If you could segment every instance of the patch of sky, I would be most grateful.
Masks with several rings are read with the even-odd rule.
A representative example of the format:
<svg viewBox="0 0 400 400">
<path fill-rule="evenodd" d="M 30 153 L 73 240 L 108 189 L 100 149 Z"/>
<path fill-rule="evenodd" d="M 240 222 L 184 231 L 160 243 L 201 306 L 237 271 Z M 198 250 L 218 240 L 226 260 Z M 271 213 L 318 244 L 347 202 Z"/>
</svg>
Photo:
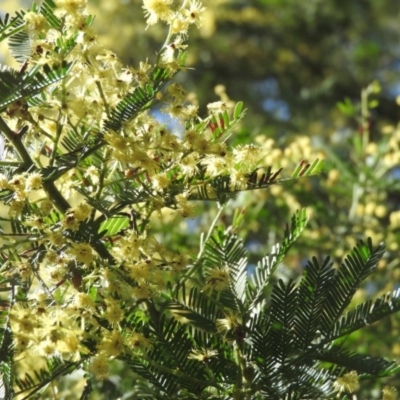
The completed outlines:
<svg viewBox="0 0 400 400">
<path fill-rule="evenodd" d="M 154 108 L 150 113 L 156 120 L 165 126 L 168 130 L 168 131 L 182 139 L 184 134 L 185 128 L 183 124 L 177 119 L 173 118 L 166 114 L 161 112 L 162 111 L 158 108 Z"/>
<path fill-rule="evenodd" d="M 251 263 L 247 265 L 247 275 L 250 276 L 254 274 L 256 269 L 256 264 L 252 263 Z"/>
<path fill-rule="evenodd" d="M 256 92 L 262 96 L 262 105 L 264 110 L 271 114 L 277 119 L 283 121 L 289 120 L 291 116 L 289 108 L 287 103 L 280 99 L 280 90 L 278 81 L 274 78 L 269 78 L 257 83 L 255 87 Z"/>
<path fill-rule="evenodd" d="M 200 225 L 201 221 L 201 218 L 199 217 L 194 217 L 196 218 L 192 218 L 186 219 L 187 230 L 189 234 L 191 234 L 195 233 Z"/>
<path fill-rule="evenodd" d="M 399 180 L 400 178 L 400 167 L 394 167 L 389 173 L 388 171 L 387 177 L 392 179 L 395 180 Z"/>
<path fill-rule="evenodd" d="M 390 75 L 394 73 L 398 76 L 397 73 L 400 72 L 400 60 L 397 59 L 380 71 L 378 71 L 378 81 L 382 84 L 382 88 L 385 94 L 391 98 L 394 99 L 400 96 L 400 81 L 394 82 L 390 82 L 390 84 L 385 84 L 386 79 L 384 75 L 388 74 Z"/>
<path fill-rule="evenodd" d="M 256 240 L 251 240 L 245 244 L 245 246 L 249 253 L 259 253 L 261 248 L 263 247 L 261 242 Z M 249 263 L 247 266 L 247 275 L 250 276 L 254 274 L 255 272 L 256 266 L 257 265 L 253 263 Z"/>
<path fill-rule="evenodd" d="M 257 240 L 252 240 L 246 243 L 246 249 L 250 252 L 259 252 L 262 247 L 262 243 Z"/>
<path fill-rule="evenodd" d="M 309 268 L 310 268 L 309 265 L 309 260 L 306 258 L 304 258 L 300 260 L 300 265 L 303 270 L 305 270 Z"/>
<path fill-rule="evenodd" d="M 400 96 L 400 82 L 396 83 L 393 83 L 390 87 L 386 88 L 386 91 L 389 96 L 394 99 Z"/>
<path fill-rule="evenodd" d="M 375 295 L 377 294 L 379 290 L 379 286 L 374 282 L 370 281 L 372 282 L 367 282 L 364 287 L 364 289 L 366 297 L 370 297 Z"/>
</svg>

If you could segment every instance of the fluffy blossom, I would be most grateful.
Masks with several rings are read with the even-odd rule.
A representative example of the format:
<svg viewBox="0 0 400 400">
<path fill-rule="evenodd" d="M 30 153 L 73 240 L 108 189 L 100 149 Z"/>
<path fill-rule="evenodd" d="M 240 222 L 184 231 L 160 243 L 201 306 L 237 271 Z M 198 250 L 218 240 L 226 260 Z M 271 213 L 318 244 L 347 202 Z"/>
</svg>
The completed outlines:
<svg viewBox="0 0 400 400">
<path fill-rule="evenodd" d="M 337 378 L 337 379 L 333 384 L 334 388 L 340 392 L 344 392 L 345 391 L 349 393 L 352 393 L 359 389 L 359 384 L 358 375 L 356 371 L 352 371 L 348 373 L 347 373 L 342 376 Z"/>
<path fill-rule="evenodd" d="M 393 387 L 385 386 L 382 390 L 382 400 L 396 400 L 397 398 L 397 389 Z"/>
<path fill-rule="evenodd" d="M 124 340 L 122 334 L 116 330 L 112 330 L 114 331 L 108 333 L 104 335 L 102 342 L 99 344 L 98 349 L 106 355 L 109 356 L 117 356 L 124 351 Z"/>
<path fill-rule="evenodd" d="M 199 348 L 201 349 L 193 349 L 188 357 L 190 359 L 194 359 L 203 362 L 207 362 L 211 357 L 215 357 L 218 353 L 218 351 L 204 348 Z"/>
<path fill-rule="evenodd" d="M 203 7 L 202 3 L 196 0 L 192 0 L 189 5 L 188 9 L 184 10 L 184 14 L 189 21 L 191 23 L 196 25 L 197 27 L 201 27 L 203 24 L 203 17 L 202 15 L 205 10 L 205 7 Z"/>
<path fill-rule="evenodd" d="M 201 291 L 205 291 L 209 289 L 220 291 L 224 290 L 229 284 L 229 273 L 227 269 L 226 268 L 220 269 L 222 268 L 214 268 L 207 273 L 206 284 Z"/>
<path fill-rule="evenodd" d="M 153 25 L 158 22 L 158 20 L 168 21 L 172 18 L 173 14 L 172 10 L 171 10 L 170 6 L 174 0 L 144 0 L 143 3 L 144 3 L 143 7 L 145 11 L 145 14 L 147 18 L 147 25 Z"/>
<path fill-rule="evenodd" d="M 109 357 L 103 354 L 101 354 L 98 356 L 93 358 L 90 365 L 90 372 L 92 372 L 97 378 L 102 379 L 107 377 L 108 376 L 109 366 Z"/>
</svg>

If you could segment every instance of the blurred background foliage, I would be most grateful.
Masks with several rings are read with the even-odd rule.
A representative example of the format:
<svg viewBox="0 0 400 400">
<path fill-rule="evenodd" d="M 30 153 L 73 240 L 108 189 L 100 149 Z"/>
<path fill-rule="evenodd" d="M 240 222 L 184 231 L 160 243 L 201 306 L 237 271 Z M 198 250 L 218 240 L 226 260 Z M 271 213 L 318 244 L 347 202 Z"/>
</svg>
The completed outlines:
<svg viewBox="0 0 400 400">
<path fill-rule="evenodd" d="M 222 223 L 231 224 L 235 208 L 245 207 L 246 211 L 241 233 L 255 257 L 266 252 L 277 238 L 282 237 L 285 224 L 296 209 L 308 206 L 310 213 L 309 228 L 292 251 L 281 272 L 285 276 L 296 276 L 307 260 L 314 256 L 321 259 L 330 254 L 336 263 L 358 238 L 372 237 L 374 244 L 384 240 L 387 246 L 386 258 L 370 281 L 358 295 L 357 302 L 387 291 L 400 283 L 399 249 L 400 235 L 400 135 L 399 119 L 400 71 L 400 3 L 376 0 L 341 1 L 310 0 L 302 2 L 294 0 L 202 0 L 207 9 L 204 26 L 198 31 L 190 31 L 188 69 L 176 78 L 197 100 L 204 115 L 207 103 L 219 100 L 244 101 L 247 115 L 240 128 L 230 140 L 236 143 L 257 143 L 270 146 L 271 165 L 275 168 L 304 160 L 308 162 L 321 157 L 326 160 L 326 174 L 294 184 L 273 187 L 268 191 L 260 191 L 242 195 L 228 203 L 222 217 Z M 88 0 L 90 11 L 97 17 L 93 26 L 103 44 L 127 64 L 135 67 L 147 59 L 152 63 L 166 36 L 167 28 L 160 24 L 146 29 L 141 0 Z M 175 249 L 191 250 L 194 256 L 198 247 L 199 232 L 206 231 L 216 212 L 216 204 L 198 204 L 198 217 L 190 221 L 154 220 L 152 226 L 162 241 Z M 391 358 L 400 358 L 400 316 L 395 316 L 377 325 L 349 337 L 344 346 Z M 117 366 L 115 378 L 119 382 L 106 381 L 97 393 L 120 393 L 121 398 L 136 398 L 120 381 L 129 382 L 133 377 L 124 377 L 125 369 Z M 30 1 L 0 0 L 2 13 L 30 5 Z M 389 384 L 400 387 L 400 379 L 393 378 Z M 372 386 L 368 395 L 360 398 L 375 398 Z"/>
</svg>

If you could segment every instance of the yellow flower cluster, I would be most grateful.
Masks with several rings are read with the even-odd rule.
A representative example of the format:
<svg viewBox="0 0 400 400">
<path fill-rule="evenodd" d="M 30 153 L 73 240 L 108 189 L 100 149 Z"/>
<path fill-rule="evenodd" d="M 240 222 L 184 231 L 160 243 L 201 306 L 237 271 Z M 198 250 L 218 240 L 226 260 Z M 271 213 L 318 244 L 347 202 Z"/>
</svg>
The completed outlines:
<svg viewBox="0 0 400 400">
<path fill-rule="evenodd" d="M 68 360 L 77 361 L 95 354 L 90 363 L 90 371 L 102 379 L 108 375 L 108 360 L 124 354 L 144 354 L 153 345 L 146 336 L 127 327 L 127 310 L 140 310 L 165 287 L 183 275 L 191 261 L 191 255 L 167 249 L 151 230 L 150 222 L 153 214 L 161 215 L 167 208 L 181 218 L 194 217 L 196 212 L 192 199 L 200 189 L 211 199 L 216 199 L 216 190 L 212 183 L 218 177 L 229 178 L 228 191 L 236 192 L 247 188 L 249 175 L 259 168 L 281 160 L 282 151 L 274 150 L 271 140 L 257 145 L 241 145 L 231 149 L 226 142 L 243 115 L 221 85 L 215 89 L 220 100 L 208 105 L 206 116 L 201 117 L 196 99 L 176 82 L 160 89 L 158 73 L 169 78 L 184 67 L 182 60 L 189 27 L 202 25 L 204 8 L 198 0 L 185 1 L 178 7 L 170 0 L 144 0 L 143 6 L 149 27 L 161 20 L 169 25 L 167 37 L 154 62 L 142 61 L 137 68 L 124 66 L 117 56 L 100 44 L 91 26 L 92 19 L 86 11 L 86 0 L 55 0 L 55 15 L 61 23 L 50 23 L 40 12 L 30 11 L 24 15 L 25 29 L 30 38 L 31 54 L 26 68 L 69 66 L 69 72 L 61 81 L 45 87 L 36 100 L 24 108 L 19 104 L 11 104 L 3 119 L 13 133 L 23 123 L 26 134 L 17 138 L 29 154 L 25 161 L 30 164 L 26 171 L 11 176 L 0 175 L 0 191 L 8 194 L 6 202 L 10 221 L 29 229 L 21 233 L 21 242 L 16 241 L 12 234 L 4 236 L 12 250 L 4 265 L 9 275 L 17 274 L 30 291 L 26 305 L 12 304 L 11 323 L 15 341 L 15 356 L 21 358 L 37 355 L 43 358 L 57 355 Z M 208 270 L 203 291 L 222 291 L 230 284 L 229 271 L 225 267 Z M 121 102 L 136 93 L 143 104 L 128 117 L 130 103 L 123 112 Z M 232 315 L 218 322 L 218 331 L 225 332 L 238 324 Z M 193 350 L 192 358 L 204 361 L 216 354 L 215 350 Z M 110 123 L 120 111 L 123 116 L 118 127 Z M 152 105 L 158 105 L 162 115 L 148 111 Z"/>
</svg>

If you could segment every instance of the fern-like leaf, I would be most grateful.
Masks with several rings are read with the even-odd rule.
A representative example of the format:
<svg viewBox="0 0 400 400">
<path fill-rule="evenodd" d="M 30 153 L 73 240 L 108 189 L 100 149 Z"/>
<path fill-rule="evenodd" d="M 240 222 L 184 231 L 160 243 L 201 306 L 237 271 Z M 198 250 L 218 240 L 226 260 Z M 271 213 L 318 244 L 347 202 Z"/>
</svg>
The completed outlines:
<svg viewBox="0 0 400 400">
<path fill-rule="evenodd" d="M 100 225 L 99 232 L 101 232 L 106 231 L 107 236 L 113 236 L 115 235 L 122 230 L 127 228 L 129 225 L 129 219 L 127 216 L 121 215 L 120 216 L 116 216 L 112 218 L 110 218 L 105 221 Z"/>
<path fill-rule="evenodd" d="M 25 30 L 20 30 L 11 35 L 8 41 L 8 45 L 10 50 L 10 52 L 14 59 L 20 63 L 26 62 L 29 58 L 31 54 L 32 48 L 31 38 Z"/>
<path fill-rule="evenodd" d="M 16 12 L 16 15 L 10 18 L 10 14 L 5 14 L 4 18 L 0 18 L 0 42 L 17 33 L 22 30 L 25 23 L 24 19 L 25 11 Z"/>
<path fill-rule="evenodd" d="M 218 315 L 218 310 L 214 302 L 213 302 L 203 293 L 196 288 L 192 287 L 188 296 L 187 297 L 183 288 L 181 301 L 170 299 L 166 305 L 166 309 L 170 310 L 175 316 L 186 319 L 190 322 L 192 326 L 210 333 L 216 333 L 215 320 Z"/>
<path fill-rule="evenodd" d="M 272 248 L 272 252 L 262 259 L 262 260 L 257 266 L 254 273 L 251 277 L 251 283 L 248 290 L 247 298 L 250 303 L 250 309 L 252 309 L 259 303 L 265 301 L 265 290 L 278 266 L 293 244 L 306 226 L 307 220 L 306 210 L 302 209 L 293 216 L 290 228 L 287 224 L 282 245 L 277 244 Z"/>
<path fill-rule="evenodd" d="M 137 87 L 122 100 L 112 112 L 110 118 L 104 122 L 104 127 L 106 131 L 112 130 L 118 132 L 124 124 L 132 119 L 142 111 L 155 97 L 157 93 L 162 87 L 162 86 L 170 77 L 169 70 L 157 68 L 153 73 L 152 77 L 153 85 L 146 84 L 145 88 Z"/>
<path fill-rule="evenodd" d="M 335 276 L 329 288 L 324 305 L 325 312 L 321 321 L 321 329 L 325 336 L 329 335 L 334 325 L 349 304 L 353 296 L 365 278 L 371 274 L 384 254 L 384 248 L 383 244 L 379 245 L 376 249 L 372 249 L 372 244 L 370 240 L 365 244 L 362 240 L 346 258 L 342 263 Z"/>
<path fill-rule="evenodd" d="M 163 393 L 168 394 L 168 387 L 165 386 L 165 380 L 156 372 L 143 360 L 139 358 L 135 358 L 131 359 L 125 358 L 125 360 L 128 365 L 132 370 L 134 372 L 150 383 L 156 388 Z"/>
<path fill-rule="evenodd" d="M 0 23 L 0 42 L 4 37 L 9 37 L 8 44 L 12 55 L 18 62 L 23 63 L 27 61 L 31 55 L 32 52 L 31 39 L 28 33 L 24 29 L 25 21 L 23 17 L 26 12 L 20 11 L 14 18 L 10 20 L 10 24 L 5 23 L 4 25 Z M 62 21 L 54 15 L 55 3 L 51 0 L 43 0 L 41 6 L 39 7 L 34 3 L 32 7 L 32 11 L 45 17 L 47 23 L 53 28 L 60 29 L 62 25 Z"/>
<path fill-rule="evenodd" d="M 269 321 L 271 327 L 268 333 L 267 340 L 271 340 L 274 344 L 271 355 L 275 362 L 277 367 L 284 366 L 290 353 L 294 346 L 294 321 L 297 305 L 297 290 L 294 283 L 290 281 L 286 286 L 281 279 L 276 285 L 274 285 L 271 297 L 271 303 L 269 311 L 270 316 Z"/>
<path fill-rule="evenodd" d="M 0 74 L 0 112 L 8 105 L 16 101 L 33 96 L 39 92 L 45 87 L 50 85 L 64 78 L 70 70 L 71 64 L 65 62 L 60 65 L 51 67 L 44 65 L 42 69 L 36 67 L 26 73 L 21 73 L 6 67 L 2 67 Z"/>
<path fill-rule="evenodd" d="M 304 176 L 309 176 L 317 174 L 322 171 L 324 164 L 323 160 L 316 159 L 310 164 L 306 162 L 303 161 L 298 164 L 291 176 L 292 180 L 293 179 Z"/>
<path fill-rule="evenodd" d="M 243 310 L 246 297 L 245 297 L 247 281 L 247 251 L 243 244 L 242 240 L 230 228 L 226 233 L 221 230 L 217 230 L 211 237 L 209 241 L 206 245 L 206 249 L 203 256 L 203 272 L 208 273 L 206 272 L 213 269 L 217 266 L 228 269 L 230 286 L 228 291 L 223 291 L 219 296 L 219 301 L 225 306 L 235 310 Z"/>
<path fill-rule="evenodd" d="M 324 362 L 334 363 L 336 365 L 344 367 L 349 371 L 354 370 L 361 374 L 368 374 L 374 376 L 379 376 L 382 372 L 384 375 L 386 370 L 397 367 L 397 363 L 392 361 L 388 361 L 380 357 L 373 357 L 354 353 L 343 350 L 340 347 L 336 346 L 323 352 L 314 353 L 310 354 L 312 358 Z"/>
<path fill-rule="evenodd" d="M 15 384 L 21 390 L 14 395 L 18 396 L 23 393 L 28 392 L 32 395 L 40 391 L 45 387 L 52 381 L 57 378 L 66 374 L 70 373 L 75 370 L 78 366 L 87 356 L 79 362 L 75 362 L 65 361 L 58 357 L 52 357 L 47 360 L 47 369 L 41 369 L 37 371 L 32 371 L 35 376 L 34 379 L 30 373 L 26 373 L 23 379 L 19 378 L 15 378 Z"/>
<path fill-rule="evenodd" d="M 55 8 L 56 10 L 56 6 L 53 0 L 43 0 L 39 9 L 41 15 L 43 15 L 46 19 L 50 26 L 57 29 L 61 28 L 62 24 L 62 20 L 60 20 L 54 13 Z"/>
<path fill-rule="evenodd" d="M 243 308 L 245 300 L 245 294 L 247 279 L 247 251 L 242 241 L 230 228 L 221 246 L 216 243 L 219 248 L 221 259 L 223 263 L 228 266 L 231 290 L 238 302 L 239 308 Z"/>
<path fill-rule="evenodd" d="M 329 288 L 332 283 L 335 272 L 328 257 L 321 265 L 315 257 L 307 265 L 304 270 L 302 279 L 299 285 L 298 294 L 298 304 L 294 323 L 295 329 L 295 339 L 297 348 L 305 352 L 307 348 L 312 343 L 320 326 L 320 321 L 324 312 L 324 306 Z"/>
<path fill-rule="evenodd" d="M 349 311 L 336 322 L 333 328 L 329 333 L 326 341 L 331 341 L 365 327 L 394 313 L 400 311 L 400 288 L 376 299 L 375 301 L 369 300 L 359 305 L 353 310 Z"/>
</svg>

